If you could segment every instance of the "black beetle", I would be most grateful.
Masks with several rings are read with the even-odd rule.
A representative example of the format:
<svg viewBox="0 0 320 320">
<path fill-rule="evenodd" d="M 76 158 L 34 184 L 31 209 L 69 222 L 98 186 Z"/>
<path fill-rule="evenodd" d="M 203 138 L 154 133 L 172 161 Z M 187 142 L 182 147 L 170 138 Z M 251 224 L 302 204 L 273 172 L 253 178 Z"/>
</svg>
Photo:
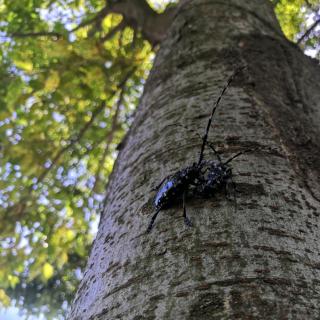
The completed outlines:
<svg viewBox="0 0 320 320">
<path fill-rule="evenodd" d="M 232 76 L 228 79 L 227 83 L 221 92 L 213 107 L 211 114 L 208 121 L 200 152 L 198 163 L 193 163 L 192 165 L 178 171 L 172 175 L 166 177 L 161 182 L 154 190 L 158 190 L 153 203 L 156 212 L 152 217 L 146 232 L 150 232 L 157 216 L 161 210 L 169 208 L 178 200 L 182 198 L 183 206 L 183 215 L 186 226 L 192 226 L 190 219 L 187 217 L 185 203 L 186 196 L 189 189 L 196 195 L 202 197 L 209 197 L 213 195 L 213 193 L 225 186 L 232 177 L 232 173 L 231 169 L 228 165 L 232 160 L 245 152 L 240 152 L 228 160 L 224 164 L 222 161 L 219 154 L 215 149 L 212 144 L 208 143 L 208 135 L 212 120 L 215 112 L 223 95 L 236 75 L 246 67 L 241 67 L 234 72 Z M 203 161 L 205 146 L 209 145 L 216 155 L 218 159 L 218 162 L 212 161 Z"/>
</svg>

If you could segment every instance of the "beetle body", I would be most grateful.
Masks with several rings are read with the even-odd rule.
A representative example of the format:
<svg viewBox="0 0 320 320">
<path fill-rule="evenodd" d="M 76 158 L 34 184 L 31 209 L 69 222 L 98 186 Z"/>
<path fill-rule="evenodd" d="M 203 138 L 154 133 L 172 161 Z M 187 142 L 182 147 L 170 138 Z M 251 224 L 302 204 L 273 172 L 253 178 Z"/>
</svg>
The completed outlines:
<svg viewBox="0 0 320 320">
<path fill-rule="evenodd" d="M 204 169 L 207 173 L 203 174 L 202 180 L 203 182 L 196 187 L 194 191 L 195 195 L 200 197 L 207 198 L 211 197 L 218 191 L 226 187 L 227 183 L 232 179 L 232 172 L 231 167 L 219 161 L 206 161 L 203 165 Z"/>
<path fill-rule="evenodd" d="M 192 165 L 181 170 L 177 172 L 173 175 L 168 177 L 165 181 L 162 186 L 157 193 L 154 200 L 154 205 L 156 209 L 165 209 L 171 207 L 176 200 L 182 198 L 183 193 L 187 191 L 190 184 L 195 184 L 197 179 L 199 178 L 200 172 L 196 165 Z"/>
<path fill-rule="evenodd" d="M 158 214 L 161 210 L 169 208 L 178 200 L 183 200 L 184 217 L 185 223 L 189 226 L 191 226 L 191 222 L 186 215 L 185 204 L 185 197 L 186 193 L 191 185 L 197 185 L 199 179 L 201 174 L 201 170 L 198 165 L 194 163 L 194 164 L 176 172 L 176 173 L 172 175 L 167 177 L 158 187 L 158 191 L 154 199 L 154 206 L 156 211 L 151 220 L 148 227 L 147 231 L 150 232 L 153 226 L 153 224 Z"/>
</svg>

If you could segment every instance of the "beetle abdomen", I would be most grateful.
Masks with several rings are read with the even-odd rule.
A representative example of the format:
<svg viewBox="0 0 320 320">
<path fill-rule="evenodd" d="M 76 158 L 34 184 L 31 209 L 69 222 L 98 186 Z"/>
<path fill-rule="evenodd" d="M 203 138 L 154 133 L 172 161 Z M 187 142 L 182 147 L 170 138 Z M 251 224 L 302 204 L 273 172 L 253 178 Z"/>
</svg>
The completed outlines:
<svg viewBox="0 0 320 320">
<path fill-rule="evenodd" d="M 183 185 L 181 182 L 176 180 L 177 179 L 174 179 L 167 181 L 161 188 L 158 192 L 155 198 L 154 203 L 155 207 L 159 209 L 164 209 L 169 207 L 176 201 L 181 198 L 181 196 L 184 190 Z"/>
</svg>

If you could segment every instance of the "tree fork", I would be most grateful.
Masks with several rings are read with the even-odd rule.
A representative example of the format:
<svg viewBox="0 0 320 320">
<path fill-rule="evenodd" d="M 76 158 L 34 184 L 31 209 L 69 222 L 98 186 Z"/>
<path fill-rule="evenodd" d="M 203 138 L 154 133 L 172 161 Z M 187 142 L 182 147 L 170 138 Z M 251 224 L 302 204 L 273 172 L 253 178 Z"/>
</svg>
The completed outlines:
<svg viewBox="0 0 320 320">
<path fill-rule="evenodd" d="M 96 16 L 88 20 L 83 21 L 69 32 L 74 32 L 81 28 L 91 25 L 94 25 L 92 29 L 88 32 L 89 37 L 94 35 L 94 33 L 100 29 L 103 19 L 111 13 L 121 14 L 123 16 L 123 20 L 106 35 L 104 35 L 99 41 L 106 41 L 113 37 L 118 31 L 122 30 L 127 26 L 132 28 L 136 31 L 141 32 L 144 38 L 150 42 L 153 47 L 161 43 L 165 38 L 169 27 L 177 11 L 176 5 L 169 5 L 164 12 L 158 13 L 148 4 L 146 0 L 111 0 L 106 2 L 106 6 L 97 13 Z M 30 37 L 51 37 L 54 39 L 58 39 L 64 36 L 62 34 L 55 32 L 42 31 L 40 32 L 14 32 L 8 35 L 11 37 L 21 38 Z"/>
<path fill-rule="evenodd" d="M 72 306 L 68 319 L 268 319 L 318 319 L 320 315 L 318 305 L 320 300 L 319 205 L 317 193 L 319 189 L 318 152 L 320 132 L 320 74 L 318 65 L 282 36 L 270 3 L 266 0 L 232 0 L 228 1 L 186 0 L 181 2 L 167 38 L 161 45 L 133 123 L 123 143 L 108 186 L 106 204 L 85 273 Z M 187 199 L 186 205 L 194 226 L 188 229 L 183 226 L 180 205 L 161 213 L 152 234 L 146 236 L 145 231 L 153 211 L 148 206 L 155 194 L 149 191 L 164 177 L 197 160 L 202 140 L 177 125 L 181 123 L 192 130 L 204 130 L 213 102 L 231 73 L 240 65 L 247 65 L 248 69 L 232 83 L 222 101 L 210 133 L 210 139 L 225 158 L 244 149 L 259 147 L 259 151 L 247 154 L 234 162 L 235 181 L 239 189 L 236 212 L 222 194 L 207 200 Z M 207 150 L 205 158 L 212 156 Z"/>
<path fill-rule="evenodd" d="M 162 42 L 165 38 L 169 27 L 176 13 L 177 9 L 175 6 L 168 6 L 164 12 L 160 14 L 153 10 L 147 2 L 146 0 L 113 0 L 115 1 L 110 1 L 109 8 L 111 12 L 122 14 L 124 18 L 124 23 L 129 26 L 136 30 L 141 31 L 146 40 L 147 40 L 154 46 Z"/>
</svg>

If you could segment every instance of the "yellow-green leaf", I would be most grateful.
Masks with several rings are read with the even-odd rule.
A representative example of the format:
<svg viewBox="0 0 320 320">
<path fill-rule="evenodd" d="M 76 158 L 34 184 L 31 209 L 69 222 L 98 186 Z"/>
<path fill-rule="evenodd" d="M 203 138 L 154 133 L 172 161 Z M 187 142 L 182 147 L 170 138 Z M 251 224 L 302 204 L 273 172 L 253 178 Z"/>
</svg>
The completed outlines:
<svg viewBox="0 0 320 320">
<path fill-rule="evenodd" d="M 44 90 L 47 92 L 51 92 L 55 90 L 59 85 L 60 81 L 60 77 L 57 71 L 51 71 L 49 76 L 46 80 L 45 82 L 45 86 Z"/>
<path fill-rule="evenodd" d="M 52 265 L 48 263 L 46 263 L 43 265 L 42 272 L 43 276 L 46 280 L 50 279 L 53 275 L 54 273 L 54 269 Z"/>
<path fill-rule="evenodd" d="M 15 65 L 19 68 L 27 72 L 31 72 L 33 69 L 33 63 L 30 61 L 14 60 Z"/>
<path fill-rule="evenodd" d="M 19 278 L 16 276 L 12 275 L 8 275 L 8 281 L 11 287 L 14 288 L 16 285 L 17 284 L 19 283 Z"/>
<path fill-rule="evenodd" d="M 10 298 L 8 297 L 3 289 L 0 289 L 0 305 L 5 306 L 3 307 L 8 307 L 10 304 Z"/>
<path fill-rule="evenodd" d="M 58 257 L 57 262 L 58 269 L 59 268 L 61 269 L 62 268 L 64 264 L 68 262 L 68 254 L 66 252 L 62 252 L 62 254 Z"/>
</svg>

